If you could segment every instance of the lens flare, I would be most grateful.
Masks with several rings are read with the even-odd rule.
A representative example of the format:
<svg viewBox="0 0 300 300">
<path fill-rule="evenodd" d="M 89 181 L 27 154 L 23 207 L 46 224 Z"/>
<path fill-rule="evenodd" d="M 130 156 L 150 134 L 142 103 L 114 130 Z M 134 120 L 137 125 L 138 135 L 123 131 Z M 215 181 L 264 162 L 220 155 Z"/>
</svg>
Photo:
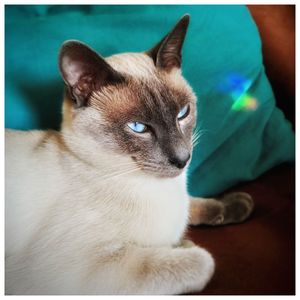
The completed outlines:
<svg viewBox="0 0 300 300">
<path fill-rule="evenodd" d="M 248 93 L 244 93 L 237 99 L 236 99 L 231 107 L 231 109 L 236 111 L 245 110 L 256 110 L 258 105 L 257 100 L 257 99 L 249 95 Z"/>
<path fill-rule="evenodd" d="M 238 111 L 251 111 L 256 110 L 258 106 L 258 102 L 256 98 L 251 95 L 248 91 L 251 87 L 252 81 L 238 74 L 230 74 L 225 78 L 219 86 L 219 90 L 224 93 L 229 93 L 233 101 L 231 108 L 231 110 Z"/>
</svg>

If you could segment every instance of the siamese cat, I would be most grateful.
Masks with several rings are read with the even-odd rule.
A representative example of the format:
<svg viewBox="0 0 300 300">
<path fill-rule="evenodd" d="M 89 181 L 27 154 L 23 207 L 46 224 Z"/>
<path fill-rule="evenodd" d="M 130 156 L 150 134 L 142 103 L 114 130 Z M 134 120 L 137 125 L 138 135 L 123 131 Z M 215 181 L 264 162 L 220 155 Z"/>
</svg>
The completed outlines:
<svg viewBox="0 0 300 300">
<path fill-rule="evenodd" d="M 73 40 L 63 43 L 59 56 L 59 66 L 66 88 L 63 105 L 63 121 L 60 131 L 6 131 L 6 207 L 6 294 L 177 294 L 201 291 L 212 277 L 215 266 L 213 257 L 209 252 L 184 238 L 188 224 L 196 225 L 203 224 L 217 225 L 244 221 L 250 214 L 253 208 L 252 198 L 246 193 L 229 194 L 221 199 L 190 198 L 186 190 L 186 178 L 185 171 L 191 158 L 196 110 L 196 96 L 181 74 L 181 52 L 190 17 L 185 14 L 171 31 L 151 50 L 141 53 L 129 53 L 114 55 L 105 59 L 83 43 Z"/>
</svg>

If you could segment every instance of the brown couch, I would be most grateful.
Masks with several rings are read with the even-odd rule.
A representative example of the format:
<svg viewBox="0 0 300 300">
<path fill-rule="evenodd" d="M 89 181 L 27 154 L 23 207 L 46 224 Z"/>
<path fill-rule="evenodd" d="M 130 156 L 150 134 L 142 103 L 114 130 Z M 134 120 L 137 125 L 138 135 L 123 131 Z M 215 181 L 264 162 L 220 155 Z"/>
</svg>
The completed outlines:
<svg viewBox="0 0 300 300">
<path fill-rule="evenodd" d="M 284 164 L 269 171 L 252 182 L 244 183 L 225 192 L 238 191 L 244 191 L 250 193 L 255 200 L 256 208 L 251 218 L 242 224 L 219 227 L 198 226 L 189 228 L 188 235 L 194 242 L 208 249 L 216 259 L 216 271 L 212 280 L 201 294 L 225 294 L 256 295 L 260 294 L 279 295 L 295 295 L 295 166 L 290 164 Z M 286 116 L 294 125 L 295 117 L 295 7 L 290 5 L 252 5 L 248 7 L 260 31 L 263 47 L 264 63 L 276 97 L 277 104 L 284 112 Z"/>
</svg>

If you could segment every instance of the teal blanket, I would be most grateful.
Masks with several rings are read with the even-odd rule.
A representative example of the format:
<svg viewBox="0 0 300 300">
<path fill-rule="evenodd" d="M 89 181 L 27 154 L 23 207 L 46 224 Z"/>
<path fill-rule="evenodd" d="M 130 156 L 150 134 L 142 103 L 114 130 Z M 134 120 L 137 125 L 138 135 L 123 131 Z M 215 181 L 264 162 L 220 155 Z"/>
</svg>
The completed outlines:
<svg viewBox="0 0 300 300">
<path fill-rule="evenodd" d="M 61 119 L 61 105 L 63 86 L 57 67 L 57 54 L 63 41 L 69 39 L 78 39 L 88 44 L 105 56 L 121 52 L 129 52 L 143 51 L 152 47 L 176 22 L 183 14 L 190 13 L 191 21 L 183 52 L 183 73 L 193 88 L 198 98 L 198 112 L 196 133 L 199 137 L 193 153 L 192 161 L 189 168 L 188 187 L 190 194 L 197 196 L 211 196 L 219 193 L 239 182 L 253 179 L 272 167 L 282 162 L 294 160 L 295 140 L 291 126 L 282 113 L 275 105 L 274 95 L 265 73 L 262 58 L 260 37 L 254 22 L 245 6 L 200 5 L 190 6 L 182 5 L 162 6 L 148 5 L 106 6 L 74 5 L 40 6 L 6 5 L 5 13 L 5 126 L 9 128 L 26 129 L 42 129 L 51 128 L 58 129 Z"/>
</svg>

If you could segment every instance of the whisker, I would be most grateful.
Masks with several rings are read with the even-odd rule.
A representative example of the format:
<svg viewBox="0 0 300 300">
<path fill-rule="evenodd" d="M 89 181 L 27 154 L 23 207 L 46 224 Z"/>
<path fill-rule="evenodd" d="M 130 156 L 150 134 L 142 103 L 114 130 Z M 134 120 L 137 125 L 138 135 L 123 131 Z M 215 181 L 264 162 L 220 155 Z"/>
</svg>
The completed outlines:
<svg viewBox="0 0 300 300">
<path fill-rule="evenodd" d="M 130 169 L 125 171 L 113 174 L 109 174 L 109 176 L 105 176 L 101 178 L 99 178 L 103 181 L 101 182 L 105 181 L 115 179 L 124 175 L 126 175 L 130 173 L 132 173 L 138 170 L 139 170 L 141 169 L 137 167 L 137 168 Z"/>
<path fill-rule="evenodd" d="M 203 135 L 205 133 L 210 131 L 211 130 L 204 129 L 201 129 L 197 130 L 197 131 L 193 133 L 192 138 L 192 140 L 198 139 L 198 137 Z"/>
<path fill-rule="evenodd" d="M 116 164 L 109 166 L 104 167 L 103 170 L 108 171 L 112 170 L 112 171 L 116 170 L 117 167 L 121 167 L 123 168 L 131 166 L 129 167 L 134 167 L 137 165 L 133 162 L 130 162 L 129 164 L 128 162 L 126 163 Z"/>
<path fill-rule="evenodd" d="M 123 168 L 119 169 L 120 170 L 113 168 L 115 169 L 110 169 L 113 171 L 111 172 L 104 172 L 106 171 L 110 171 L 106 169 L 103 170 L 103 175 L 98 178 L 105 178 L 105 177 L 121 173 L 124 171 L 129 171 L 127 170 L 135 169 L 136 167 L 135 165 L 133 169 L 133 167 L 129 167 L 129 165 L 127 168 Z"/>
<path fill-rule="evenodd" d="M 194 144 L 193 145 L 194 149 L 200 142 L 200 140 L 199 140 Z"/>
<path fill-rule="evenodd" d="M 200 141 L 200 138 L 205 134 L 208 132 L 214 132 L 211 130 L 206 129 L 202 129 L 197 131 L 196 132 L 194 135 L 193 133 L 192 142 L 194 148 Z"/>
<path fill-rule="evenodd" d="M 204 134 L 205 133 L 198 135 L 197 138 L 192 141 L 193 145 L 195 145 L 200 139 Z"/>
</svg>

